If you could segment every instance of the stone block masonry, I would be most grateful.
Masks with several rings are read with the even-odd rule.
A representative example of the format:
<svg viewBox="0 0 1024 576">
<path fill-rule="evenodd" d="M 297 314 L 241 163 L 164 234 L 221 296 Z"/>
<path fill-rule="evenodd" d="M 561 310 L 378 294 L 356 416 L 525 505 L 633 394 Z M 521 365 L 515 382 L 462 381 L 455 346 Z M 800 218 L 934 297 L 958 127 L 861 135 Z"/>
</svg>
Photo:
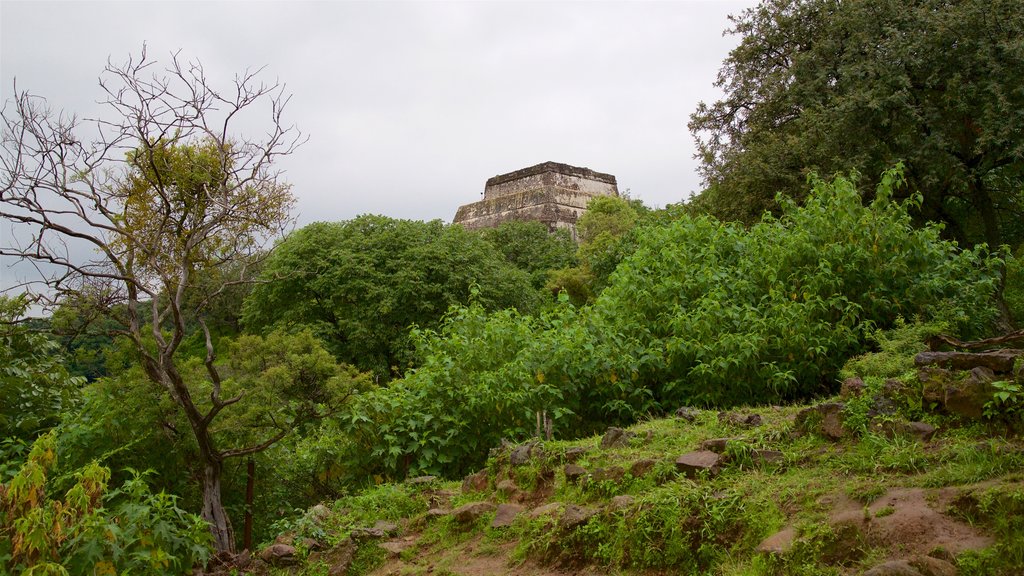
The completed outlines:
<svg viewBox="0 0 1024 576">
<path fill-rule="evenodd" d="M 615 176 L 555 162 L 546 162 L 541 164 L 493 177 L 486 181 L 483 200 L 460 207 L 452 221 L 470 229 L 494 227 L 511 220 L 538 221 L 546 224 L 549 230 L 568 229 L 575 240 L 576 236 L 575 224 L 591 199 L 598 196 L 619 196 Z"/>
</svg>

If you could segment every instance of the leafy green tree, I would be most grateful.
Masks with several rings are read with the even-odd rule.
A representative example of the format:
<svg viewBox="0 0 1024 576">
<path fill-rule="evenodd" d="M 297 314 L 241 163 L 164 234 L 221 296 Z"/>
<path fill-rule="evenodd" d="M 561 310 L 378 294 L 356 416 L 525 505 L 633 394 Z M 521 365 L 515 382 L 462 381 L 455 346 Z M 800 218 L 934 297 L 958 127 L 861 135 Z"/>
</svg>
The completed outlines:
<svg viewBox="0 0 1024 576">
<path fill-rule="evenodd" d="M 282 114 L 288 100 L 278 85 L 261 83 L 255 72 L 238 76 L 227 91 L 212 86 L 200 63 L 186 63 L 173 55 L 166 71 L 154 74 L 154 62 L 143 54 L 122 64 L 109 64 L 100 79 L 107 110 L 89 137 L 75 116 L 51 111 L 41 98 L 19 91 L 2 111 L 4 137 L 0 149 L 0 217 L 14 224 L 13 242 L 0 246 L 0 255 L 34 260 L 57 272 L 41 280 L 47 286 L 37 294 L 54 305 L 67 300 L 86 305 L 115 321 L 138 355 L 145 376 L 167 395 L 184 418 L 202 464 L 203 517 L 209 522 L 217 550 L 233 549 L 233 532 L 220 497 L 224 460 L 264 450 L 265 442 L 224 451 L 213 438 L 219 416 L 246 395 L 225 396 L 212 336 L 202 317 L 212 301 L 232 285 L 250 281 L 249 269 L 242 265 L 235 276 L 213 274 L 251 259 L 288 224 L 293 195 L 274 169 L 275 160 L 294 151 L 303 139 L 296 129 L 283 124 Z M 189 330 L 189 318 L 198 318 L 205 342 L 206 388 L 198 399 L 179 352 Z M 236 122 L 259 112 L 267 119 L 260 139 L 232 139 L 231 130 Z M 92 249 L 93 261 L 82 261 L 67 248 L 70 243 Z M 204 284 L 196 279 L 213 277 L 218 281 Z"/>
<path fill-rule="evenodd" d="M 479 301 L 489 309 L 514 308 L 525 311 L 536 310 L 542 296 L 531 286 L 529 274 L 507 262 L 500 252 L 477 235 L 458 226 L 444 226 L 440 221 L 422 222 L 367 215 L 340 223 L 313 223 L 289 235 L 276 249 L 265 265 L 260 282 L 244 305 L 244 323 L 253 330 L 278 325 L 309 325 L 339 360 L 369 371 L 386 380 L 410 367 L 413 362 L 409 328 L 413 326 L 434 327 L 451 305 L 468 302 L 471 285 L 479 285 Z"/>
<path fill-rule="evenodd" d="M 922 216 L 946 224 L 946 234 L 959 241 L 1016 244 L 1024 233 L 1024 93 L 1019 74 L 1024 68 L 1024 11 L 1017 0 L 773 0 L 749 9 L 733 19 L 732 33 L 742 37 L 720 70 L 716 84 L 726 95 L 711 105 L 701 103 L 688 124 L 697 141 L 706 188 L 695 203 L 719 218 L 754 223 L 763 210 L 780 211 L 774 200 L 777 191 L 798 199 L 805 197 L 804 181 L 810 170 L 824 175 L 852 169 L 867 175 L 878 174 L 902 159 L 907 166 L 905 195 L 922 194 Z M 873 183 L 861 180 L 861 193 L 870 198 Z"/>
<path fill-rule="evenodd" d="M 62 411 L 72 408 L 78 401 L 84 378 L 70 376 L 64 367 L 59 345 L 46 335 L 32 331 L 19 321 L 26 310 L 27 303 L 24 298 L 0 297 L 0 439 L 14 439 L 27 442 L 58 424 Z"/>
<path fill-rule="evenodd" d="M 508 261 L 520 269 L 528 272 L 531 276 L 533 286 L 539 289 L 543 288 L 551 271 L 572 266 L 576 263 L 576 245 L 566 229 L 559 229 L 552 233 L 543 222 L 511 220 L 493 228 L 486 228 L 479 230 L 480 235 L 506 257 Z"/>
</svg>

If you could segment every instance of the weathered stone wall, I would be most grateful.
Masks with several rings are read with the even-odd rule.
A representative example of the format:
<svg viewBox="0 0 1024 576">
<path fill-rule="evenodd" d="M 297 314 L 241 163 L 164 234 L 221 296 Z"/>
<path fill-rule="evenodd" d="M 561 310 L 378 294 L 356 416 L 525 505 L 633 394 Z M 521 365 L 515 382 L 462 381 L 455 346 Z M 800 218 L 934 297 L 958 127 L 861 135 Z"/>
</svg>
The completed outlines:
<svg viewBox="0 0 1024 576">
<path fill-rule="evenodd" d="M 470 229 L 494 227 L 511 220 L 539 221 L 547 225 L 551 232 L 564 227 L 576 239 L 575 224 L 591 199 L 597 196 L 618 196 L 617 184 L 614 176 L 557 163 L 548 162 L 507 174 L 496 176 L 488 180 L 485 187 L 484 200 L 460 207 L 453 221 Z"/>
</svg>

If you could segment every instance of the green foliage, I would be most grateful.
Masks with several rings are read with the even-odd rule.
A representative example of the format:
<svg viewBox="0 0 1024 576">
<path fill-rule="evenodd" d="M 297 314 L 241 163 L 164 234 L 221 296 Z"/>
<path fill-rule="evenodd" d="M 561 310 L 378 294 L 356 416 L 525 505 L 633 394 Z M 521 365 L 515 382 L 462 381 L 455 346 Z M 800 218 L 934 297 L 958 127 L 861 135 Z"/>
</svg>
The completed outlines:
<svg viewBox="0 0 1024 576">
<path fill-rule="evenodd" d="M 502 437 L 522 439 L 533 433 L 536 411 L 546 410 L 553 419 L 556 435 L 581 435 L 613 423 L 627 423 L 652 410 L 701 405 L 722 406 L 789 401 L 834 390 L 836 374 L 849 356 L 862 350 L 870 333 L 896 354 L 929 327 L 904 327 L 890 338 L 874 331 L 896 325 L 901 314 L 939 321 L 970 334 L 981 330 L 995 314 L 990 302 L 997 280 L 998 259 L 982 250 L 964 251 L 939 238 L 937 227 L 913 228 L 907 204 L 889 200 L 899 173 L 886 174 L 872 204 L 864 207 L 851 180 L 814 181 L 814 189 L 804 208 L 788 201 L 782 218 L 768 217 L 750 230 L 704 217 L 683 217 L 641 230 L 636 249 L 611 277 L 611 284 L 590 307 L 576 309 L 564 295 L 561 302 L 536 318 L 506 311 L 488 314 L 479 304 L 453 309 L 438 331 L 414 331 L 422 364 L 405 378 L 360 399 L 338 439 L 350 472 L 396 477 L 409 473 L 461 475 L 473 470 Z"/>
<path fill-rule="evenodd" d="M 247 328 L 262 329 L 277 325 L 303 325 L 311 328 L 339 360 L 372 372 L 385 380 L 400 374 L 414 364 L 409 329 L 413 325 L 432 329 L 452 304 L 467 304 L 471 285 L 480 285 L 479 300 L 488 309 L 516 308 L 525 311 L 535 310 L 540 304 L 540 293 L 531 286 L 528 273 L 515 267 L 487 241 L 459 226 L 445 226 L 439 221 L 419 222 L 366 215 L 347 222 L 311 224 L 289 235 L 274 251 L 266 263 L 261 277 L 265 282 L 256 286 L 244 305 L 243 318 Z"/>
<path fill-rule="evenodd" d="M 70 376 L 64 366 L 59 345 L 46 335 L 31 331 L 26 325 L 18 322 L 28 306 L 24 298 L 9 298 L 0 296 L 0 439 L 8 438 L 29 441 L 57 424 L 62 411 L 73 408 L 79 400 L 79 390 L 84 382 L 83 378 Z"/>
<path fill-rule="evenodd" d="M 1014 255 L 1006 259 L 1005 277 L 1003 297 L 1012 320 L 1019 326 L 1024 326 L 1024 244 L 1021 244 Z"/>
<path fill-rule="evenodd" d="M 117 490 L 107 490 L 109 470 L 93 462 L 75 473 L 75 482 L 61 501 L 47 497 L 47 474 L 56 461 L 54 433 L 50 432 L 37 440 L 25 465 L 6 485 L 0 486 L 0 560 L 6 568 L 33 574 L 117 574 L 121 573 L 158 575 L 188 571 L 195 563 L 204 563 L 210 552 L 210 531 L 205 521 L 178 508 L 175 497 L 164 493 L 152 494 L 142 474 L 136 473 Z"/>
<path fill-rule="evenodd" d="M 929 323 L 915 322 L 909 324 L 900 316 L 890 329 L 879 329 L 870 334 L 870 341 L 876 346 L 877 350 L 852 358 L 844 365 L 839 374 L 840 378 L 860 377 L 866 381 L 903 377 L 916 370 L 912 360 L 916 354 L 927 350 L 926 340 L 930 337 L 947 331 L 947 325 L 940 323 Z"/>
<path fill-rule="evenodd" d="M 708 188 L 695 203 L 721 219 L 755 222 L 764 210 L 777 211 L 782 207 L 772 200 L 778 192 L 802 199 L 804 175 L 811 170 L 825 175 L 852 168 L 864 174 L 876 174 L 901 159 L 908 165 L 908 194 L 923 194 L 922 218 L 946 223 L 948 235 L 965 243 L 987 242 L 993 249 L 1005 241 L 1015 245 L 1022 238 L 1024 133 L 1019 129 L 1024 102 L 1017 71 L 1024 67 L 1024 13 L 1016 0 L 974 0 L 954 2 L 943 0 L 870 0 L 850 3 L 825 0 L 783 0 L 761 3 L 732 18 L 732 32 L 741 38 L 723 64 L 716 85 L 725 91 L 724 98 L 710 105 L 701 103 L 688 124 L 696 139 Z M 869 199 L 873 191 L 866 185 L 860 190 Z"/>
<path fill-rule="evenodd" d="M 503 223 L 496 227 L 480 229 L 478 233 L 513 265 L 530 274 L 532 285 L 538 289 L 543 288 L 551 271 L 573 266 L 576 262 L 576 245 L 566 229 L 559 229 L 554 232 L 549 232 L 547 225 L 536 221 L 522 221 L 514 220 Z"/>
<path fill-rule="evenodd" d="M 1010 381 L 995 381 L 990 384 L 994 390 L 991 400 L 984 405 L 984 416 L 991 420 L 1000 419 L 1009 425 L 1018 426 L 1024 424 L 1024 384 Z"/>
<path fill-rule="evenodd" d="M 838 176 L 832 183 L 816 180 L 804 207 L 783 199 L 784 214 L 778 219 L 769 216 L 749 230 L 705 217 L 683 218 L 665 226 L 646 229 L 637 251 L 618 268 L 611 285 L 594 304 L 596 322 L 644 346 L 641 378 L 664 404 L 733 404 L 755 399 L 761 402 L 785 401 L 829 390 L 846 357 L 860 350 L 869 331 L 890 326 L 898 315 L 915 315 L 944 321 L 969 334 L 978 334 L 995 315 L 990 300 L 995 288 L 998 260 L 982 250 L 964 251 L 940 239 L 938 227 L 913 228 L 908 212 L 914 201 L 899 203 L 889 200 L 901 174 L 893 171 L 884 175 L 871 205 L 864 207 L 852 181 Z"/>
</svg>

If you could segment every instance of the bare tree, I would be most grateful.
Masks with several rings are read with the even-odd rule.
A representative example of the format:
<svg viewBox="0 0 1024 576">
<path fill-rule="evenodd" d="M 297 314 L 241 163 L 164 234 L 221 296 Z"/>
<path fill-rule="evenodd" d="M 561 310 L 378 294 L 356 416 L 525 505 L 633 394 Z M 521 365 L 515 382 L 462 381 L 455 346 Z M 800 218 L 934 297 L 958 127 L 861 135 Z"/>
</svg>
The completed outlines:
<svg viewBox="0 0 1024 576">
<path fill-rule="evenodd" d="M 269 447 L 288 431 L 284 428 L 252 445 L 226 450 L 216 445 L 210 426 L 223 409 L 239 401 L 242 396 L 224 397 L 211 336 L 201 319 L 204 309 L 227 287 L 250 280 L 247 263 L 290 223 L 291 192 L 272 165 L 282 156 L 291 154 L 304 140 L 298 129 L 282 123 L 282 114 L 289 99 L 280 83 L 261 83 L 258 70 L 237 76 L 228 90 L 216 90 L 198 62 L 186 62 L 173 53 L 166 69 L 158 66 L 143 51 L 123 64 L 108 63 L 99 80 L 108 117 L 85 120 L 50 111 L 44 99 L 16 89 L 2 111 L 0 217 L 11 222 L 17 233 L 0 247 L 0 254 L 28 260 L 47 270 L 35 295 L 50 306 L 71 300 L 117 318 L 124 334 L 134 343 L 146 375 L 165 390 L 186 417 L 198 445 L 202 470 L 203 517 L 210 523 L 217 550 L 233 550 L 232 528 L 220 498 L 224 460 L 248 455 Z M 198 318 L 206 337 L 209 398 L 196 398 L 179 370 L 176 354 L 186 333 L 186 318 Z M 244 117 L 264 112 L 261 137 L 253 139 L 232 134 Z M 69 246 L 85 244 L 97 255 L 86 262 L 72 257 Z M 88 128 L 94 133 L 87 144 L 78 137 Z"/>
</svg>

